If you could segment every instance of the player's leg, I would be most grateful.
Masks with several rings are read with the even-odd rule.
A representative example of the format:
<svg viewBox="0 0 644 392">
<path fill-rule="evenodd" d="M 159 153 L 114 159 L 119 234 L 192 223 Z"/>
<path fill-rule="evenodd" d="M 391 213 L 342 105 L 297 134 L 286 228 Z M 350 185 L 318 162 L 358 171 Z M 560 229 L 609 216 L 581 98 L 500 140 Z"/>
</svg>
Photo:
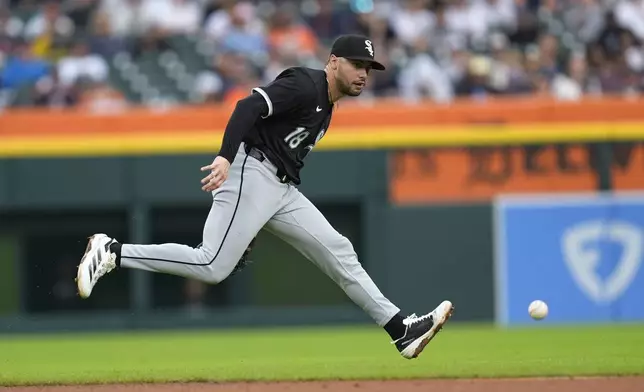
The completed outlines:
<svg viewBox="0 0 644 392">
<path fill-rule="evenodd" d="M 287 202 L 267 224 L 266 229 L 290 244 L 316 265 L 344 290 L 346 294 L 372 318 L 377 325 L 384 327 L 395 342 L 398 349 L 405 358 L 415 358 L 440 329 L 452 313 L 452 305 L 448 300 L 442 303 L 431 312 L 421 317 L 414 315 L 404 318 L 400 313 L 400 309 L 384 296 L 362 266 L 350 241 L 335 230 L 317 208 L 295 188 L 291 187 Z"/>
<path fill-rule="evenodd" d="M 106 235 L 95 235 L 90 241 L 86 253 L 81 262 L 77 278 L 80 296 L 87 297 L 100 277 L 116 267 L 131 268 L 175 275 L 198 280 L 213 284 L 219 283 L 229 275 L 243 256 L 249 245 L 262 227 L 278 208 L 285 190 L 284 185 L 270 179 L 271 174 L 265 166 L 257 160 L 248 156 L 241 148 L 229 171 L 229 177 L 220 188 L 213 192 L 213 202 L 203 228 L 203 242 L 199 247 L 195 247 L 174 243 L 152 245 L 120 244 Z"/>
</svg>

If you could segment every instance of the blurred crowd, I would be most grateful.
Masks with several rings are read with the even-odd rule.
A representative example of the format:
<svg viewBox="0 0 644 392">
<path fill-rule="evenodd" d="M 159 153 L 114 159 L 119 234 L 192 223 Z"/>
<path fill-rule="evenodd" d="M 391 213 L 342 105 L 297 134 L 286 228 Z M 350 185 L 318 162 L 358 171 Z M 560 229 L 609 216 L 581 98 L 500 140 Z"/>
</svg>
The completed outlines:
<svg viewBox="0 0 644 392">
<path fill-rule="evenodd" d="M 138 104 L 216 102 L 234 102 L 257 84 L 266 83 L 289 65 L 324 67 L 331 43 L 337 35 L 356 32 L 368 35 L 375 44 L 377 58 L 389 67 L 386 72 L 374 72 L 367 91 L 359 99 L 394 97 L 411 102 L 425 99 L 444 104 L 462 96 L 477 99 L 502 95 L 538 95 L 573 101 L 585 95 L 637 95 L 644 91 L 644 0 L 303 0 L 297 1 L 225 0 L 0 0 L 0 106 L 84 107 L 97 110 L 110 110 Z"/>
</svg>

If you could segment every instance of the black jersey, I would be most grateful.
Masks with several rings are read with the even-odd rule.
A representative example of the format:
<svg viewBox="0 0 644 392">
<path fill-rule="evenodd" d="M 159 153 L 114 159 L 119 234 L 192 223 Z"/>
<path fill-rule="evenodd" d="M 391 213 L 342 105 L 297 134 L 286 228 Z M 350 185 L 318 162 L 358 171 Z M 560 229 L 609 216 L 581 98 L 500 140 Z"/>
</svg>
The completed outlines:
<svg viewBox="0 0 644 392">
<path fill-rule="evenodd" d="M 327 79 L 325 71 L 302 67 L 293 67 L 285 70 L 277 76 L 275 80 L 265 86 L 254 88 L 252 94 L 261 94 L 267 105 L 267 109 L 242 140 L 249 145 L 259 149 L 286 175 L 289 180 L 296 184 L 300 183 L 299 173 L 304 164 L 304 159 L 326 132 L 331 122 L 333 106 L 329 100 Z"/>
</svg>

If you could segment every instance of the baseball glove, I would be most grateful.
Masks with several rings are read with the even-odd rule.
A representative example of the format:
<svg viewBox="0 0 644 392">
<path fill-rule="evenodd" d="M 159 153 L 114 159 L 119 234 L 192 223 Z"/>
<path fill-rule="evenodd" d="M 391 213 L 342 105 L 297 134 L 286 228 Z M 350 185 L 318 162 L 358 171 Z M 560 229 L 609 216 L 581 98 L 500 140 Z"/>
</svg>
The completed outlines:
<svg viewBox="0 0 644 392">
<path fill-rule="evenodd" d="M 234 268 L 230 275 L 234 275 L 238 273 L 249 265 L 253 261 L 248 260 L 248 257 L 251 252 L 257 238 L 253 238 L 253 239 L 248 246 L 246 250 Z"/>
<path fill-rule="evenodd" d="M 248 260 L 248 257 L 251 252 L 256 240 L 256 236 L 250 243 L 240 259 L 229 276 L 235 275 L 252 263 L 252 261 Z M 200 243 L 196 248 L 200 248 L 203 244 L 204 243 Z"/>
</svg>

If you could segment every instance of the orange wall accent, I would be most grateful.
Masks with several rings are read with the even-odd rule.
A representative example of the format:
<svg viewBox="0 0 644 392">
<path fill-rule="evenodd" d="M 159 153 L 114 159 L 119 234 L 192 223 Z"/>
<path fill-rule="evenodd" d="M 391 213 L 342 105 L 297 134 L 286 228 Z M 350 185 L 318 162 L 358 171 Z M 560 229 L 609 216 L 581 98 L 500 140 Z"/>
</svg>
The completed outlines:
<svg viewBox="0 0 644 392">
<path fill-rule="evenodd" d="M 334 128 L 450 124 L 503 123 L 525 123 L 623 121 L 644 120 L 644 100 L 630 100 L 618 98 L 590 99 L 576 103 L 565 103 L 533 98 L 495 99 L 485 103 L 460 101 L 444 106 L 432 104 L 407 105 L 394 100 L 383 100 L 371 105 L 364 105 L 351 102 L 341 102 L 333 120 L 331 132 Z M 216 132 L 224 129 L 232 109 L 229 105 L 184 107 L 164 110 L 132 109 L 119 114 L 101 115 L 72 110 L 58 111 L 31 109 L 17 109 L 3 112 L 0 116 L 0 138 L 19 135 L 20 137 L 59 134 L 80 134 L 87 135 L 107 133 L 156 133 L 190 131 Z"/>
</svg>

